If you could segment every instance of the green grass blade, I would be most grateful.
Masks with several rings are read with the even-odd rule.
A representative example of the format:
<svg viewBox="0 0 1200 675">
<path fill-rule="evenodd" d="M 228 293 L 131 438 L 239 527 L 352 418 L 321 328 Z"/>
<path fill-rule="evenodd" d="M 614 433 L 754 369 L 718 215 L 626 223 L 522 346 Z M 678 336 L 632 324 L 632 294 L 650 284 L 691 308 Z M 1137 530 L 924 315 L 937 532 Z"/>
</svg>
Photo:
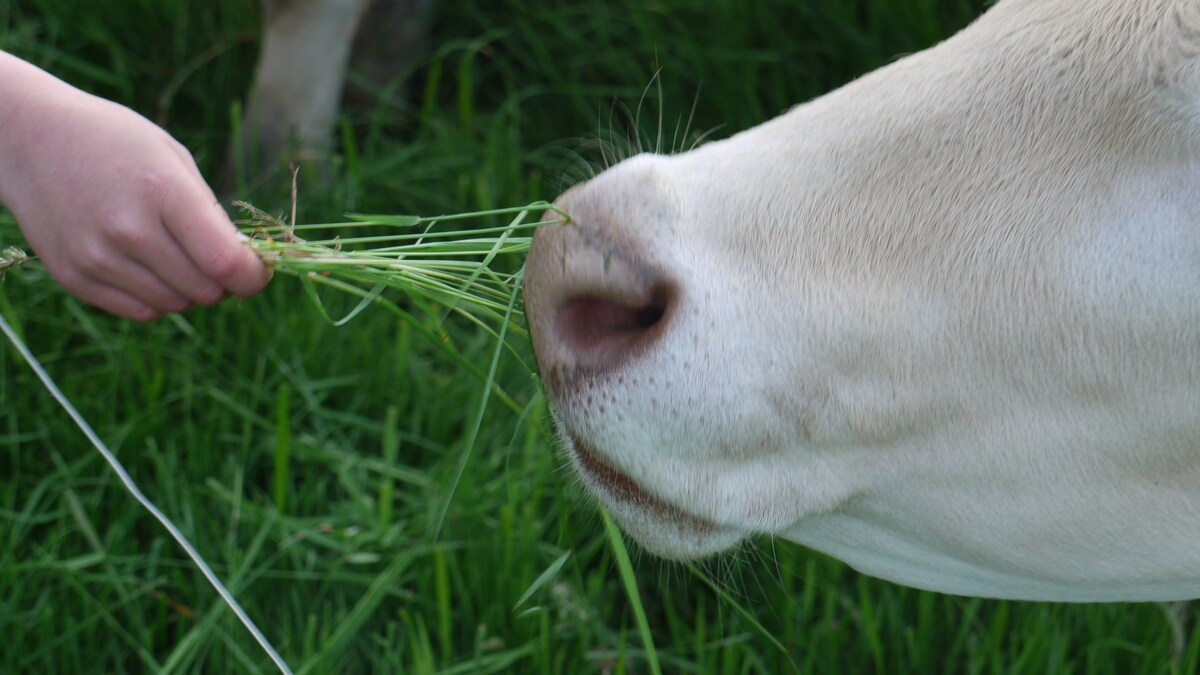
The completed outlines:
<svg viewBox="0 0 1200 675">
<path fill-rule="evenodd" d="M 274 467 L 274 500 L 276 509 L 282 514 L 287 513 L 287 498 L 290 481 L 291 438 L 290 423 L 290 389 L 286 383 L 281 383 L 279 387 L 276 402 L 276 417 Z"/>
<path fill-rule="evenodd" d="M 485 381 L 479 404 L 467 436 L 464 441 L 464 447 L 457 466 L 453 480 L 439 509 L 432 528 L 434 540 L 438 540 L 451 502 L 460 483 L 477 438 L 490 397 L 495 380 L 501 354 L 505 351 L 506 342 L 505 337 L 513 312 L 518 300 L 524 273 L 523 268 L 515 278 L 507 312 L 502 323 Z"/>
<path fill-rule="evenodd" d="M 350 213 L 345 216 L 363 225 L 385 225 L 399 227 L 412 227 L 422 223 L 422 218 L 418 216 L 397 215 L 364 214 Z"/>
<path fill-rule="evenodd" d="M 397 464 L 400 445 L 398 434 L 398 426 L 399 408 L 391 404 L 386 411 L 382 443 L 383 462 L 388 466 L 393 466 Z M 384 476 L 380 483 L 378 501 L 378 517 L 380 529 L 386 531 L 391 525 L 393 520 L 395 479 L 390 476 Z"/>
<path fill-rule="evenodd" d="M 309 274 L 300 274 L 299 276 L 306 294 L 317 309 L 320 315 L 328 322 L 335 327 L 343 326 L 355 317 L 363 310 L 374 302 L 380 295 L 385 287 L 381 284 L 377 285 L 363 297 L 357 305 L 341 319 L 334 319 L 328 312 L 313 283 L 313 276 Z"/>
<path fill-rule="evenodd" d="M 622 536 L 619 529 L 604 507 L 599 507 L 607 535 L 614 554 L 621 580 L 635 617 L 645 653 L 648 668 L 653 675 L 661 675 L 661 668 L 646 614 L 637 585 L 636 577 Z"/>
<path fill-rule="evenodd" d="M 686 566 L 693 575 L 720 597 L 723 603 L 730 607 L 752 626 L 774 647 L 786 658 L 793 671 L 801 672 L 799 667 L 792 658 L 785 645 L 781 642 L 764 627 L 751 612 L 740 603 L 728 592 L 717 584 L 704 572 L 691 562 L 686 562 Z"/>
<path fill-rule="evenodd" d="M 562 567 L 570 557 L 571 553 L 569 549 L 562 554 L 536 578 L 518 600 L 512 609 L 515 611 L 539 590 L 543 586 L 556 576 Z"/>
<path fill-rule="evenodd" d="M 389 594 L 393 593 L 401 576 L 418 555 L 428 552 L 427 546 L 402 551 L 372 582 L 366 591 L 329 638 L 321 646 L 317 653 L 299 669 L 298 675 L 308 675 L 312 673 L 325 673 L 342 672 L 336 665 L 344 652 L 352 646 L 360 630 L 378 606 Z"/>
</svg>

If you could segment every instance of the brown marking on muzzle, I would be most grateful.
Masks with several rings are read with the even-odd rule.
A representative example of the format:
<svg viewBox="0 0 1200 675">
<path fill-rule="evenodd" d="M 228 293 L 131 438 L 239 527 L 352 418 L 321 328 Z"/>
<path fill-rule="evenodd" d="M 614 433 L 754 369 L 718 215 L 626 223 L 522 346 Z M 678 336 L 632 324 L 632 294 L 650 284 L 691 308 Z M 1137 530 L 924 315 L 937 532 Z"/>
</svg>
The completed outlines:
<svg viewBox="0 0 1200 675">
<path fill-rule="evenodd" d="M 687 513 L 651 493 L 640 485 L 632 478 L 612 465 L 575 434 L 568 432 L 572 453 L 582 471 L 615 500 L 636 506 L 640 510 L 651 513 L 658 518 L 673 525 L 690 536 L 714 534 L 720 529 L 715 524 Z"/>
</svg>

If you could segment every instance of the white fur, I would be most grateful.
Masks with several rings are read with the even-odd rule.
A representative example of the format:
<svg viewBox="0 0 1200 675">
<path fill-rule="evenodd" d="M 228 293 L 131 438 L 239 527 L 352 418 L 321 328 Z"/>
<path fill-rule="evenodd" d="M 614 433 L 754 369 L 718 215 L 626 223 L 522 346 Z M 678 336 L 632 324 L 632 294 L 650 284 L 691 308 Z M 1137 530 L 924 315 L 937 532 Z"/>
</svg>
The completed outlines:
<svg viewBox="0 0 1200 675">
<path fill-rule="evenodd" d="M 577 224 L 541 231 L 529 266 L 529 311 L 541 367 L 571 374 L 551 390 L 565 438 L 579 438 L 654 499 L 623 498 L 581 467 L 584 482 L 649 550 L 682 557 L 709 554 L 754 533 L 784 536 L 835 556 L 866 573 L 925 589 L 976 596 L 1073 601 L 1189 599 L 1200 596 L 1200 4 L 1184 0 L 1005 0 L 951 40 L 888 66 L 754 129 L 675 157 L 638 155 L 569 192 L 559 201 Z M 607 371 L 575 367 L 553 346 L 551 314 L 564 286 L 616 288 L 635 283 L 612 273 L 612 259 L 672 279 L 680 291 L 667 329 L 655 346 Z"/>
</svg>

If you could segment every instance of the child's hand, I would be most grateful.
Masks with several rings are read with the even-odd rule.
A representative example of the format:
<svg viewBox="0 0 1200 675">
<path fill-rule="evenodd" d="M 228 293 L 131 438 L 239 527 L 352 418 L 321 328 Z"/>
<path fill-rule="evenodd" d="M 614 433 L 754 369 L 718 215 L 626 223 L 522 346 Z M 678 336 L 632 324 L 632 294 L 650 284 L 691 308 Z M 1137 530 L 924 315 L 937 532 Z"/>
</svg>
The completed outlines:
<svg viewBox="0 0 1200 675">
<path fill-rule="evenodd" d="M 199 172 L 189 152 L 157 126 L 128 108 L 81 92 L 26 63 L 0 52 L 0 200 L 13 212 L 27 240 L 52 275 L 69 292 L 108 311 L 137 320 L 147 320 L 194 305 L 215 303 L 230 293 L 245 297 L 263 289 L 271 274 L 256 255 L 247 248 Z"/>
</svg>

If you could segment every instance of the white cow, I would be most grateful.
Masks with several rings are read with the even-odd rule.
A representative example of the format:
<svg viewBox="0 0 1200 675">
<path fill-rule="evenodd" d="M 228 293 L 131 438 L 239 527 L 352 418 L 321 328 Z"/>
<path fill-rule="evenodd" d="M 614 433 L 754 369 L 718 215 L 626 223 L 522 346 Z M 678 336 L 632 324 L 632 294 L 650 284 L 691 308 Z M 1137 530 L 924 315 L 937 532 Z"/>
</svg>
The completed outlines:
<svg viewBox="0 0 1200 675">
<path fill-rule="evenodd" d="M 568 452 L 585 485 L 647 550 L 678 559 L 713 554 L 757 533 L 786 537 L 837 557 L 868 574 L 925 589 L 976 596 L 1067 601 L 1163 600 L 1200 598 L 1200 0 L 1004 0 L 960 34 L 741 134 L 677 156 L 637 155 L 564 194 L 558 203 L 575 222 L 539 230 L 527 266 L 527 303 L 535 350 Z"/>
</svg>

